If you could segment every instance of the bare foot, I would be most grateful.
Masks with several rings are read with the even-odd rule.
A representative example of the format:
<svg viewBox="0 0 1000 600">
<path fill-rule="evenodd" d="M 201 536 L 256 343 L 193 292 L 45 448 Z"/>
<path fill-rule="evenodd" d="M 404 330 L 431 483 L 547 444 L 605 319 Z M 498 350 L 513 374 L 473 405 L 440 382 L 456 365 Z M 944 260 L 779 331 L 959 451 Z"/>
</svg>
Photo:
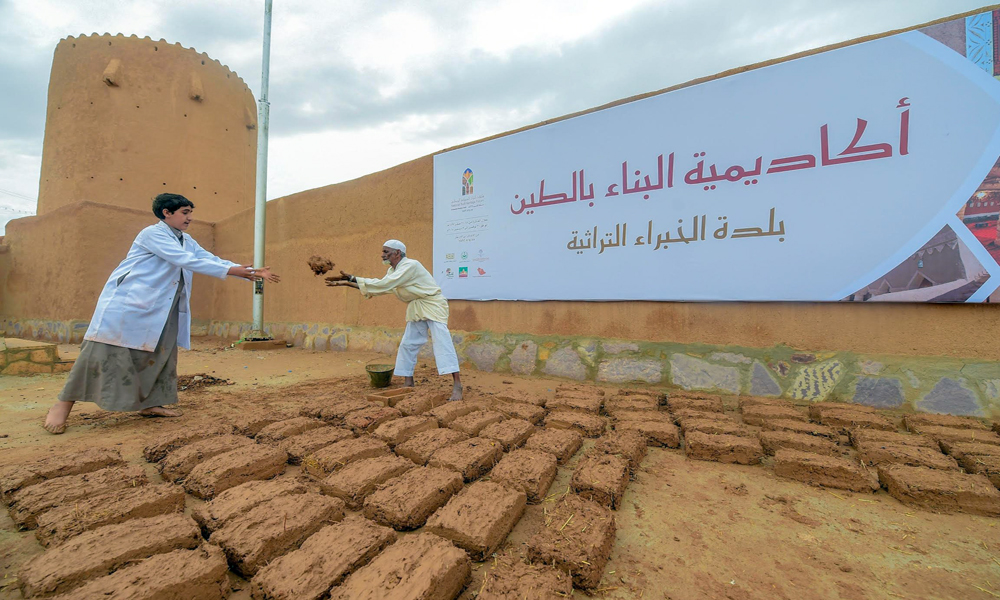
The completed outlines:
<svg viewBox="0 0 1000 600">
<path fill-rule="evenodd" d="M 48 432 L 56 435 L 64 433 L 66 429 L 66 421 L 75 402 L 64 402 L 60 401 L 50 408 L 47 414 L 43 427 Z"/>
<path fill-rule="evenodd" d="M 463 388 L 460 386 L 454 386 L 452 394 L 448 401 L 458 401 L 463 399 Z"/>
<path fill-rule="evenodd" d="M 182 416 L 181 412 L 159 406 L 155 406 L 139 411 L 139 415 L 146 417 L 159 417 L 174 418 Z"/>
<path fill-rule="evenodd" d="M 415 379 L 411 376 L 404 376 L 404 382 L 403 386 L 406 387 L 415 387 L 414 380 Z"/>
</svg>

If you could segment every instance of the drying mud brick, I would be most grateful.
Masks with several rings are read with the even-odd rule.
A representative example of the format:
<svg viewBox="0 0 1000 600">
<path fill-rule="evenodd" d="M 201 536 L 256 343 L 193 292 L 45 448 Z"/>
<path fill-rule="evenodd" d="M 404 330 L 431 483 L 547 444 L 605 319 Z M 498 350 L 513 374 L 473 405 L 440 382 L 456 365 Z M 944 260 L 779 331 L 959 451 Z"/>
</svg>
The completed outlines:
<svg viewBox="0 0 1000 600">
<path fill-rule="evenodd" d="M 258 445 L 253 445 L 211 458 L 195 467 L 184 481 L 184 488 L 197 498 L 209 499 L 230 488 L 252 480 L 266 480 L 285 472 L 288 456 L 286 452 L 277 448 Z"/>
<path fill-rule="evenodd" d="M 1000 456 L 992 455 L 981 455 L 965 454 L 959 462 L 964 469 L 970 473 L 982 475 L 988 478 L 995 487 L 1000 488 Z"/>
<path fill-rule="evenodd" d="M 249 579 L 265 564 L 299 546 L 304 540 L 326 525 L 339 521 L 344 518 L 344 504 L 341 500 L 314 493 L 305 493 L 274 498 L 258 505 L 242 515 L 233 519 L 211 535 L 210 540 L 222 548 L 234 570 Z"/>
<path fill-rule="evenodd" d="M 86 473 L 50 479 L 15 492 L 11 496 L 9 511 L 11 518 L 20 529 L 31 529 L 37 525 L 37 519 L 49 510 L 59 507 L 71 506 L 80 500 L 115 490 L 144 485 L 148 482 L 145 472 L 140 466 L 109 467 Z"/>
<path fill-rule="evenodd" d="M 506 555 L 499 560 L 493 562 L 490 571 L 486 574 L 483 586 L 476 600 L 521 600 L 528 598 L 535 600 L 563 600 L 573 595 L 572 579 L 565 573 L 547 565 L 538 564 L 530 565 L 517 558 Z"/>
<path fill-rule="evenodd" d="M 466 434 L 471 437 L 475 437 L 486 427 L 503 421 L 505 417 L 499 412 L 488 410 L 480 410 L 458 418 L 451 422 L 447 427 Z"/>
<path fill-rule="evenodd" d="M 743 422 L 750 425 L 761 426 L 764 422 L 774 420 L 790 420 L 807 421 L 807 415 L 803 412 L 791 406 L 778 406 L 759 405 L 748 407 L 742 410 L 742 414 Z"/>
<path fill-rule="evenodd" d="M 527 542 L 527 554 L 530 561 L 550 565 L 569 574 L 575 587 L 592 590 L 598 586 L 615 540 L 616 526 L 614 517 L 610 510 L 601 505 L 572 494 L 566 494 L 547 511 L 543 527 Z"/>
<path fill-rule="evenodd" d="M 603 409 L 607 414 L 612 415 L 625 411 L 639 411 L 648 412 L 659 411 L 660 407 L 659 402 L 653 398 L 638 396 L 629 396 L 617 395 L 605 400 Z"/>
<path fill-rule="evenodd" d="M 374 430 L 373 436 L 387 443 L 391 448 L 406 441 L 420 433 L 438 428 L 437 420 L 429 416 L 407 416 L 384 423 Z"/>
<path fill-rule="evenodd" d="M 627 431 L 632 430 L 637 431 L 645 437 L 648 446 L 665 447 L 676 448 L 680 446 L 680 432 L 676 425 L 670 422 L 644 421 L 634 420 L 636 421 L 620 421 L 616 422 L 614 427 L 616 431 Z"/>
<path fill-rule="evenodd" d="M 531 504 L 540 503 L 545 497 L 557 473 L 557 460 L 554 455 L 540 450 L 518 449 L 504 456 L 490 474 L 490 480 L 511 489 L 522 491 L 526 494 L 527 502 Z"/>
<path fill-rule="evenodd" d="M 949 512 L 962 512 L 993 517 L 1000 516 L 1000 493 L 985 476 L 981 475 L 900 465 L 886 465 L 878 469 L 879 480 L 887 489 L 889 494 L 904 504 L 917 506 L 934 511 Z"/>
<path fill-rule="evenodd" d="M 828 439 L 811 435 L 786 431 L 763 431 L 760 436 L 760 443 L 767 455 L 774 455 L 778 449 L 785 448 L 818 454 L 833 456 L 841 455 L 841 448 Z"/>
<path fill-rule="evenodd" d="M 323 420 L 329 422 L 341 422 L 350 414 L 359 410 L 364 410 L 372 407 L 372 403 L 362 399 L 353 399 L 349 400 L 341 400 L 327 405 L 320 410 L 319 417 Z"/>
<path fill-rule="evenodd" d="M 155 555 L 140 562 L 120 569 L 111 574 L 91 581 L 67 594 L 55 597 L 59 600 L 107 600 L 111 599 L 160 600 L 176 599 L 191 600 L 220 600 L 227 597 L 230 589 L 229 570 L 224 554 L 218 547 L 207 544 L 192 550 L 180 549 L 167 553 Z"/>
<path fill-rule="evenodd" d="M 164 480 L 176 483 L 181 482 L 190 472 L 197 465 L 205 460 L 230 451 L 253 444 L 254 442 L 246 437 L 234 435 L 219 435 L 200 440 L 173 450 L 157 465 L 157 469 Z"/>
<path fill-rule="evenodd" d="M 287 438 L 298 435 L 312 429 L 327 426 L 322 420 L 308 417 L 295 417 L 272 423 L 265 427 L 255 436 L 258 442 L 275 444 Z"/>
<path fill-rule="evenodd" d="M 942 450 L 960 462 L 966 455 L 977 456 L 1000 456 L 1000 446 L 978 443 L 945 441 L 940 444 Z"/>
<path fill-rule="evenodd" d="M 547 401 L 544 407 L 549 410 L 577 410 L 589 413 L 596 414 L 601 411 L 603 404 L 603 397 L 594 395 L 572 394 L 561 395 L 557 394 L 555 398 Z"/>
<path fill-rule="evenodd" d="M 875 442 L 866 442 L 858 447 L 859 455 L 862 461 L 869 467 L 875 467 L 887 464 L 898 464 L 946 470 L 958 470 L 959 466 L 955 459 L 942 453 L 937 449 L 917 446 L 899 445 Z"/>
<path fill-rule="evenodd" d="M 209 534 L 222 527 L 232 519 L 244 514 L 256 506 L 280 496 L 303 494 L 310 490 L 300 481 L 275 479 L 264 481 L 251 481 L 229 489 L 219 494 L 216 498 L 193 509 L 191 515 L 200 526 Z"/>
<path fill-rule="evenodd" d="M 749 465 L 758 464 L 763 456 L 763 450 L 758 439 L 727 435 L 714 435 L 697 432 L 692 432 L 685 436 L 685 454 L 692 459 Z"/>
<path fill-rule="evenodd" d="M 357 433 L 370 433 L 383 424 L 403 416 L 399 410 L 391 407 L 377 405 L 372 405 L 365 409 L 354 411 L 344 417 L 344 424 Z"/>
<path fill-rule="evenodd" d="M 414 393 L 415 389 L 412 387 L 400 387 L 371 393 L 366 396 L 366 400 L 370 402 L 375 402 L 385 406 L 393 407 L 401 400 Z"/>
<path fill-rule="evenodd" d="M 949 443 L 975 443 L 995 445 L 1000 446 L 1000 436 L 994 432 L 970 429 L 958 429 L 947 427 L 916 425 L 914 427 L 915 432 L 921 435 L 925 435 L 942 445 Z"/>
<path fill-rule="evenodd" d="M 740 396 L 738 399 L 738 407 L 742 410 L 752 406 L 766 405 L 769 406 L 793 406 L 793 404 L 787 400 L 779 398 L 748 396 Z"/>
<path fill-rule="evenodd" d="M 354 461 L 386 455 L 390 453 L 390 449 L 386 443 L 370 436 L 362 436 L 357 438 L 347 439 L 321 449 L 308 456 L 302 461 L 307 472 L 316 477 L 322 478 Z"/>
<path fill-rule="evenodd" d="M 823 410 L 819 419 L 822 424 L 846 432 L 855 428 L 864 428 L 888 431 L 896 431 L 896 424 L 892 419 L 880 414 L 856 410 L 853 405 L 845 405 L 845 408 L 830 408 Z"/>
<path fill-rule="evenodd" d="M 401 531 L 410 530 L 423 526 L 429 516 L 448 501 L 456 493 L 463 487 L 462 475 L 450 470 L 426 467 L 417 467 L 384 484 L 366 498 L 363 507 L 364 516 L 379 523 Z"/>
<path fill-rule="evenodd" d="M 161 461 L 172 451 L 179 448 L 212 436 L 233 433 L 233 426 L 213 425 L 204 427 L 187 427 L 157 436 L 153 441 L 146 445 L 143 451 L 143 456 L 147 462 L 155 463 Z"/>
<path fill-rule="evenodd" d="M 6 503 L 10 501 L 11 493 L 49 479 L 92 472 L 103 468 L 123 465 L 124 461 L 117 450 L 100 448 L 89 448 L 55 455 L 33 462 L 21 465 L 10 465 L 0 470 L 0 497 Z"/>
<path fill-rule="evenodd" d="M 620 456 L 598 453 L 591 453 L 586 455 L 580 461 L 571 479 L 570 486 L 572 490 L 582 497 L 613 509 L 617 509 L 621 504 L 622 498 L 630 479 L 628 460 Z"/>
<path fill-rule="evenodd" d="M 521 419 L 536 425 L 540 424 L 544 418 L 546 413 L 545 409 L 529 404 L 510 402 L 497 402 L 494 406 L 494 410 L 511 419 Z"/>
<path fill-rule="evenodd" d="M 535 431 L 535 427 L 530 422 L 520 419 L 508 419 L 500 422 L 492 424 L 482 429 L 478 436 L 498 441 L 506 452 L 516 448 L 521 447 Z"/>
<path fill-rule="evenodd" d="M 667 392 L 659 390 L 625 388 L 617 390 L 612 396 L 624 396 L 647 399 L 655 401 L 662 405 L 665 405 L 668 397 Z"/>
<path fill-rule="evenodd" d="M 599 387 L 587 385 L 565 384 L 558 384 L 555 390 L 556 395 L 565 394 L 581 394 L 594 395 L 603 397 L 605 394 L 605 390 Z"/>
<path fill-rule="evenodd" d="M 527 404 L 538 407 L 544 407 L 546 401 L 545 397 L 534 393 L 518 390 L 509 390 L 498 394 L 496 397 L 497 400 L 503 402 L 511 402 L 523 404 Z"/>
<path fill-rule="evenodd" d="M 202 541 L 199 529 L 191 518 L 180 514 L 167 515 L 135 520 L 122 524 L 107 525 L 82 534 L 37 556 L 24 564 L 18 575 L 18 583 L 24 598 L 47 596 L 64 593 L 98 577 L 104 576 L 129 563 L 182 548 L 190 549 L 197 548 Z"/>
<path fill-rule="evenodd" d="M 969 429 L 986 431 L 991 428 L 983 421 L 972 417 L 967 417 L 943 414 L 939 414 L 922 413 L 920 414 L 911 414 L 903 416 L 903 421 L 905 428 L 909 431 L 913 431 L 913 428 L 919 426 L 928 426 L 949 427 L 957 429 Z"/>
<path fill-rule="evenodd" d="M 444 468 L 459 472 L 466 482 L 474 481 L 491 470 L 500 459 L 503 454 L 503 446 L 494 440 L 479 437 L 466 440 L 441 448 L 433 453 L 428 461 L 428 466 Z"/>
<path fill-rule="evenodd" d="M 832 439 L 836 439 L 839 435 L 838 431 L 830 427 L 824 425 L 820 425 L 806 421 L 787 419 L 765 420 L 762 425 L 762 429 L 770 431 L 781 431 L 821 437 Z"/>
<path fill-rule="evenodd" d="M 170 484 L 161 484 L 116 490 L 76 501 L 71 505 L 54 508 L 38 518 L 38 528 L 35 535 L 44 546 L 56 544 L 87 531 L 103 526 L 126 522 L 131 520 L 182 512 L 186 504 L 183 489 L 178 486 Z"/>
<path fill-rule="evenodd" d="M 849 435 L 852 444 L 856 447 L 866 443 L 886 443 L 898 445 L 920 446 L 930 448 L 938 448 L 938 443 L 932 439 L 926 436 L 888 431 L 876 430 L 860 428 L 850 430 Z"/>
<path fill-rule="evenodd" d="M 316 276 L 322 275 L 330 271 L 334 268 L 334 263 L 328 259 L 317 255 L 313 255 L 308 259 L 307 264 Z"/>
<path fill-rule="evenodd" d="M 732 419 L 723 413 L 690 409 L 685 409 L 670 414 L 672 421 L 681 426 L 686 422 L 692 420 L 715 420 L 725 422 L 733 422 Z"/>
<path fill-rule="evenodd" d="M 667 392 L 667 400 L 668 404 L 671 400 L 683 398 L 694 399 L 721 400 L 721 395 L 701 391 L 689 390 L 672 390 Z"/>
<path fill-rule="evenodd" d="M 285 439 L 279 443 L 279 448 L 288 453 L 290 464 L 300 464 L 305 457 L 321 449 L 341 441 L 353 438 L 354 434 L 349 430 L 336 427 L 320 427 Z"/>
<path fill-rule="evenodd" d="M 652 421 L 659 422 L 674 423 L 672 416 L 667 411 L 617 410 L 610 414 L 616 421 Z M 714 416 L 718 413 L 712 413 Z"/>
<path fill-rule="evenodd" d="M 420 466 L 426 465 L 432 454 L 439 449 L 467 439 L 467 435 L 458 431 L 446 428 L 438 428 L 419 433 L 394 448 L 397 455 L 405 457 Z"/>
<path fill-rule="evenodd" d="M 529 438 L 525 445 L 527 449 L 544 451 L 555 456 L 559 465 L 564 464 L 573 457 L 582 445 L 582 435 L 577 431 L 570 429 L 541 429 Z"/>
<path fill-rule="evenodd" d="M 603 434 L 606 428 L 606 420 L 596 415 L 575 411 L 562 410 L 549 413 L 545 420 L 545 427 L 549 428 L 566 429 L 572 429 L 580 432 L 584 437 L 593 438 L 598 437 Z"/>
<path fill-rule="evenodd" d="M 733 435 L 743 437 L 758 437 L 759 433 L 757 430 L 742 424 L 726 419 L 696 419 L 691 418 L 682 420 L 681 429 L 682 433 L 695 432 L 699 432 L 717 435 Z"/>
<path fill-rule="evenodd" d="M 429 414 L 437 419 L 441 427 L 447 427 L 454 421 L 473 412 L 483 410 L 484 406 L 481 404 L 466 400 L 450 402 L 429 410 Z"/>
<path fill-rule="evenodd" d="M 248 413 L 241 413 L 231 417 L 231 432 L 249 437 L 255 437 L 265 428 L 273 424 L 290 418 L 290 415 L 279 412 L 272 411 L 262 412 L 252 411 Z"/>
<path fill-rule="evenodd" d="M 366 497 L 375 490 L 377 486 L 401 475 L 415 466 L 410 460 L 392 454 L 374 458 L 364 459 L 353 462 L 326 478 L 321 484 L 323 493 L 342 499 L 351 510 L 359 510 Z"/>
<path fill-rule="evenodd" d="M 691 398 L 677 397 L 671 397 L 668 401 L 667 405 L 669 410 L 673 412 L 684 410 L 695 410 L 709 412 L 723 412 L 724 408 L 721 398 L 717 397 L 712 399 Z"/>
<path fill-rule="evenodd" d="M 397 535 L 394 530 L 380 526 L 358 516 L 349 516 L 339 523 L 325 527 L 307 539 L 301 547 L 275 560 L 260 570 L 251 582 L 251 595 L 254 600 L 320 600 L 327 597 L 333 587 L 339 584 L 350 574 L 370 561 L 387 546 L 396 541 Z"/>
<path fill-rule="evenodd" d="M 857 492 L 873 492 L 879 488 L 878 479 L 874 471 L 865 470 L 858 461 L 842 457 L 826 456 L 785 448 L 777 450 L 774 461 L 775 472 L 778 476 L 792 479 L 812 485 L 821 487 L 842 489 Z"/>
<path fill-rule="evenodd" d="M 526 504 L 525 492 L 508 488 L 493 482 L 481 481 L 470 485 L 454 496 L 431 516 L 425 526 L 425 530 L 447 539 L 468 552 L 473 561 L 483 561 L 499 547 L 523 514 Z"/>
<path fill-rule="evenodd" d="M 593 452 L 620 456 L 628 461 L 630 472 L 634 473 L 638 471 L 639 465 L 646 454 L 646 438 L 640 433 L 633 430 L 616 430 L 598 439 L 593 447 Z"/>
<path fill-rule="evenodd" d="M 448 403 L 449 394 L 437 394 L 431 396 L 415 393 L 396 402 L 394 406 L 405 416 L 421 415 L 437 407 L 444 405 Z"/>
<path fill-rule="evenodd" d="M 340 586 L 332 590 L 330 600 L 451 600 L 457 597 L 467 583 L 471 575 L 471 563 L 467 554 L 446 540 L 429 533 L 420 533 L 405 538 L 387 548 L 367 565 L 356 571 Z"/>
<path fill-rule="evenodd" d="M 808 413 L 811 419 L 821 421 L 828 411 L 836 412 L 846 410 L 869 414 L 880 414 L 877 409 L 864 405 L 839 402 L 818 402 L 809 405 Z"/>
</svg>

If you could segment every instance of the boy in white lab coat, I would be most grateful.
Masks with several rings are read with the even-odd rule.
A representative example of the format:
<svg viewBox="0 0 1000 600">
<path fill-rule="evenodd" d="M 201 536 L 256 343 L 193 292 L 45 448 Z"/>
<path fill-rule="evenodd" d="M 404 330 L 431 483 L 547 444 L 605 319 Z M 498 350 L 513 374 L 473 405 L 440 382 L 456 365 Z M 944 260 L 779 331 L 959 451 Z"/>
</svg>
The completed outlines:
<svg viewBox="0 0 1000 600">
<path fill-rule="evenodd" d="M 177 346 L 190 349 L 190 293 L 192 272 L 224 279 L 228 276 L 277 282 L 279 278 L 266 267 L 259 270 L 222 259 L 204 250 L 185 232 L 191 224 L 194 204 L 182 195 L 164 193 L 154 198 L 152 210 L 161 221 L 142 230 L 135 239 L 126 257 L 113 272 L 104 286 L 76 361 L 56 404 L 48 412 L 43 428 L 54 434 L 63 433 L 68 416 L 76 401 L 91 401 L 107 411 L 138 411 L 142 416 L 176 417 L 181 414 L 164 406 L 177 403 Z"/>
</svg>

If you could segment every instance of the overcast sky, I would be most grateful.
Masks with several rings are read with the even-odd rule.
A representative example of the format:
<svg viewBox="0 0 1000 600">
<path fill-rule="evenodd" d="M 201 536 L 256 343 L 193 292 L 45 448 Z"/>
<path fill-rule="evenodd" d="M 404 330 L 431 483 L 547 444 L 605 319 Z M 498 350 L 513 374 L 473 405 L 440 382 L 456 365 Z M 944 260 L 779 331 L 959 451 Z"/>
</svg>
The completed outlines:
<svg viewBox="0 0 1000 600">
<path fill-rule="evenodd" d="M 732 68 L 874 33 L 903 28 L 984 6 L 983 0 L 437 0 L 408 1 L 360 0 L 274 0 L 270 90 L 271 116 L 268 199 L 347 180 L 455 145 Z M 0 232 L 8 220 L 34 212 L 38 190 L 48 79 L 54 47 L 63 36 L 107 32 L 161 38 L 208 53 L 240 74 L 257 95 L 260 79 L 263 0 L 0 0 L 0 79 L 5 90 L 0 99 Z"/>
</svg>

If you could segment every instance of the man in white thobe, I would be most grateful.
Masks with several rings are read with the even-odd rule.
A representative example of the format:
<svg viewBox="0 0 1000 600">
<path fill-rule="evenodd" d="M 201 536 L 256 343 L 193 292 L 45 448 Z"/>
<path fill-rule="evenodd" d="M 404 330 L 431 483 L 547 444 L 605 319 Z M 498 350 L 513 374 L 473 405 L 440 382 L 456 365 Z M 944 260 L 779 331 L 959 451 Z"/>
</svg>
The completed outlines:
<svg viewBox="0 0 1000 600">
<path fill-rule="evenodd" d="M 461 400 L 463 391 L 460 377 L 458 357 L 447 324 L 449 309 L 447 301 L 430 273 L 417 261 L 406 257 L 406 246 L 398 240 L 389 240 L 384 243 L 381 254 L 383 263 L 389 265 L 387 273 L 382 279 L 357 277 L 344 272 L 326 278 L 327 285 L 355 287 L 367 298 L 392 293 L 407 304 L 405 331 L 398 350 L 394 371 L 395 375 L 404 376 L 404 385 L 410 387 L 414 385 L 413 375 L 418 353 L 430 336 L 439 375 L 451 374 L 453 378 L 453 391 L 449 400 Z"/>
</svg>

